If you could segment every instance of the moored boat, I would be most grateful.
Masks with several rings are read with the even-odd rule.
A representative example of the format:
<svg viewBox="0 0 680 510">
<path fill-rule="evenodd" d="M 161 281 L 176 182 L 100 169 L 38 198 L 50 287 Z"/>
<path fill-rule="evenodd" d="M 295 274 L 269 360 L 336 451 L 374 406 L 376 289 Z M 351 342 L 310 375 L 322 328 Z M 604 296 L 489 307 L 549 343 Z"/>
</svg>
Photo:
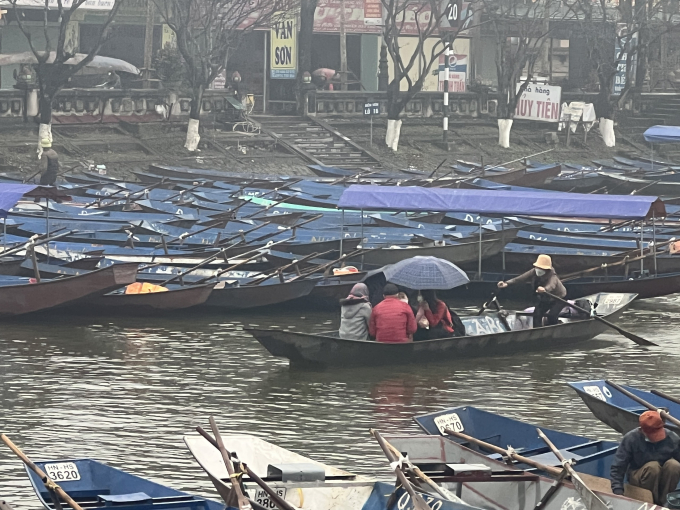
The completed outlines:
<svg viewBox="0 0 680 510">
<path fill-rule="evenodd" d="M 0 285 L 0 317 L 10 317 L 53 308 L 88 297 L 107 293 L 124 286 L 135 282 L 138 264 L 114 264 L 104 268 L 77 276 L 34 283 L 22 283 L 6 285 Z"/>
<path fill-rule="evenodd" d="M 639 426 L 639 415 L 648 409 L 620 391 L 605 380 L 590 380 L 568 383 L 578 394 L 596 418 L 617 431 L 624 434 Z M 680 404 L 655 393 L 641 390 L 633 387 L 621 385 L 624 389 L 651 404 L 657 407 L 667 409 L 670 414 L 676 417 L 680 416 Z M 674 424 L 666 424 L 671 428 L 675 428 Z"/>
<path fill-rule="evenodd" d="M 461 406 L 414 417 L 414 421 L 429 435 L 440 435 L 497 460 L 498 454 L 487 452 L 478 446 L 445 433 L 449 429 L 466 434 L 475 438 L 502 448 L 510 446 L 523 456 L 549 466 L 559 466 L 560 462 L 536 433 L 537 425 L 531 424 L 479 409 L 472 406 Z M 565 458 L 577 460 L 574 468 L 579 472 L 605 478 L 609 476 L 610 469 L 618 444 L 614 441 L 603 441 L 540 427 L 545 434 L 562 453 Z M 534 467 L 519 463 L 518 467 L 527 471 L 535 471 Z"/>
<path fill-rule="evenodd" d="M 335 366 L 408 364 L 441 361 L 463 357 L 482 357 L 544 349 L 559 349 L 580 342 L 587 341 L 607 330 L 607 326 L 593 318 L 580 319 L 562 318 L 560 324 L 538 328 L 526 328 L 522 313 L 489 313 L 483 316 L 461 317 L 467 336 L 396 344 L 338 338 L 337 331 L 317 334 L 270 329 L 246 328 L 272 355 L 289 359 L 292 366 L 325 367 Z M 635 298 L 635 294 L 617 294 L 602 293 L 586 297 L 596 306 L 597 314 L 610 320 L 619 317 Z"/>
<path fill-rule="evenodd" d="M 63 460 L 50 460 L 34 463 L 41 469 L 55 482 L 79 505 L 83 508 L 113 507 L 128 510 L 226 510 L 223 503 L 186 493 L 128 473 L 91 459 L 67 459 Z M 30 469 L 26 468 L 31 484 L 44 508 L 48 510 L 55 510 L 55 506 L 48 490 L 42 480 Z"/>
</svg>

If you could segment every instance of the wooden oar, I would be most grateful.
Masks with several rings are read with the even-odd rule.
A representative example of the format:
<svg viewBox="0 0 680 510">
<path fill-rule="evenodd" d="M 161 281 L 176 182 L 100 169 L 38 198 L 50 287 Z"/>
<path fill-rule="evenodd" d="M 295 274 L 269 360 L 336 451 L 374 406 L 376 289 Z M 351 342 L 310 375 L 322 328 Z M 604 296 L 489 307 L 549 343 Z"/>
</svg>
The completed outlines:
<svg viewBox="0 0 680 510">
<path fill-rule="evenodd" d="M 669 413 L 663 409 L 657 407 L 638 396 L 627 390 L 621 386 L 606 379 L 606 383 L 633 400 L 650 410 L 659 412 L 660 416 L 664 419 L 674 424 L 675 426 L 680 427 L 680 421 L 674 417 Z"/>
<path fill-rule="evenodd" d="M 399 465 L 395 465 L 394 471 L 400 483 L 411 497 L 411 501 L 415 510 L 432 510 L 422 497 L 417 493 L 415 491 L 412 485 L 402 471 Z M 378 431 L 374 429 L 370 429 L 370 432 L 377 441 L 391 464 L 397 463 L 401 460 L 401 456 L 394 455 Z"/>
<path fill-rule="evenodd" d="M 595 314 L 590 315 L 590 313 L 584 309 L 566 300 L 556 296 L 546 291 L 544 294 L 554 299 L 587 315 L 594 319 L 599 321 L 618 332 L 622 335 L 639 345 L 644 346 L 656 346 L 659 345 L 632 333 L 618 326 Z"/>
<path fill-rule="evenodd" d="M 242 461 L 241 463 L 247 475 L 268 494 L 274 503 L 282 510 L 296 510 L 295 507 L 282 498 L 254 472 L 244 463 Z M 197 426 L 196 431 L 200 434 L 212 445 L 219 450 L 219 445 L 201 426 Z"/>
<path fill-rule="evenodd" d="M 677 404 L 680 404 L 680 399 L 677 398 L 667 394 L 659 390 L 650 390 L 651 393 Z"/>
<path fill-rule="evenodd" d="M 490 452 L 496 453 L 504 456 L 512 462 L 512 460 L 527 465 L 544 472 L 554 477 L 559 477 L 562 471 L 562 469 L 540 463 L 532 459 L 520 455 L 516 453 L 488 443 L 463 433 L 454 431 L 450 429 L 444 429 L 446 434 L 463 439 L 468 442 L 476 445 Z M 579 476 L 591 487 L 597 487 L 598 492 L 611 492 L 609 480 L 591 475 L 580 473 Z"/>
<path fill-rule="evenodd" d="M 208 277 L 201 279 L 194 283 L 194 285 L 199 285 L 220 277 L 221 275 L 232 271 L 237 268 L 242 266 L 251 261 L 258 258 L 262 255 L 261 250 L 264 248 L 259 248 L 250 252 L 246 252 L 246 254 L 256 252 L 251 256 L 236 263 L 226 268 L 222 269 L 218 271 L 214 274 Z M 279 241 L 280 243 L 285 241 Z"/>
<path fill-rule="evenodd" d="M 50 492 L 54 491 L 67 503 L 71 506 L 73 510 L 83 510 L 63 489 L 52 480 L 17 447 L 5 434 L 1 434 L 0 438 L 24 463 L 27 466 L 39 477 L 45 486 Z"/>
<path fill-rule="evenodd" d="M 451 501 L 460 502 L 460 498 L 455 497 L 449 492 L 441 487 L 428 476 L 417 466 L 413 465 L 409 469 L 418 477 L 426 483 L 442 497 L 447 500 Z M 393 455 L 398 458 L 401 454 L 398 449 L 383 438 L 383 440 Z"/>
<path fill-rule="evenodd" d="M 237 497 L 239 508 L 242 510 L 253 510 L 249 500 L 244 495 L 237 477 L 234 472 L 234 471 L 230 456 L 226 449 L 225 449 L 219 429 L 213 416 L 210 416 L 209 420 L 213 434 L 225 465 L 232 481 L 232 487 Z"/>
<path fill-rule="evenodd" d="M 547 445 L 562 464 L 563 468 L 568 471 L 572 481 L 576 490 L 581 496 L 583 502 L 589 510 L 610 510 L 606 503 L 588 488 L 577 472 L 573 469 L 571 461 L 566 460 L 561 453 L 544 433 L 537 427 L 538 435 Z"/>
<path fill-rule="evenodd" d="M 0 256 L 7 256 L 21 251 L 25 249 L 29 244 L 33 244 L 33 246 L 38 246 L 55 240 L 69 235 L 75 232 L 76 231 L 72 230 L 47 238 L 39 239 L 47 234 L 45 234 L 34 236 L 28 241 L 15 246 L 5 251 L 0 251 Z M 60 231 L 64 229 L 62 228 L 56 230 L 52 233 Z"/>
</svg>

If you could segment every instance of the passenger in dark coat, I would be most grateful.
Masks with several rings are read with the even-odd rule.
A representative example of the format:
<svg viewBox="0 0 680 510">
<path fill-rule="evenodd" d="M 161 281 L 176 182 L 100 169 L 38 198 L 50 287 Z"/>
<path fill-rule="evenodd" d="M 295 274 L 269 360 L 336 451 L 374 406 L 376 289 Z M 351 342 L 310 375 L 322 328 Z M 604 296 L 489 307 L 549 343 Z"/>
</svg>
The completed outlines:
<svg viewBox="0 0 680 510">
<path fill-rule="evenodd" d="M 48 139 L 43 139 L 40 146 L 44 149 L 40 159 L 40 166 L 41 172 L 40 185 L 54 186 L 58 175 L 59 167 L 58 155 L 52 147 L 52 142 Z"/>
<path fill-rule="evenodd" d="M 542 254 L 538 256 L 533 268 L 525 273 L 506 282 L 502 281 L 498 283 L 498 287 L 502 289 L 511 285 L 531 282 L 537 296 L 535 303 L 533 317 L 533 327 L 535 328 L 543 326 L 543 317 L 547 315 L 547 321 L 548 325 L 553 325 L 559 323 L 558 316 L 565 304 L 546 295 L 546 292 L 561 298 L 565 298 L 567 293 L 564 286 L 558 277 L 552 265 L 550 256 Z"/>
<path fill-rule="evenodd" d="M 656 505 L 667 506 L 666 496 L 670 492 L 675 490 L 680 478 L 680 438 L 675 432 L 664 428 L 664 422 L 657 411 L 645 411 L 639 418 L 640 427 L 628 432 L 623 438 L 618 448 L 610 470 L 611 487 L 614 494 L 623 495 L 624 491 L 624 477 L 628 475 L 629 484 L 651 490 Z"/>
</svg>

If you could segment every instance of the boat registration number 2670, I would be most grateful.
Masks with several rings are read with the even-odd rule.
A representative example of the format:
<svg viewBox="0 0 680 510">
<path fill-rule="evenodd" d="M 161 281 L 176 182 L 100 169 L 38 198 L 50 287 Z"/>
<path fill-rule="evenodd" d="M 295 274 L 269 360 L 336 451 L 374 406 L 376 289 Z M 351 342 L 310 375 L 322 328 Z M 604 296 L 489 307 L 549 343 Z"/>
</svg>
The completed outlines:
<svg viewBox="0 0 680 510">
<path fill-rule="evenodd" d="M 255 494 L 254 502 L 266 509 L 273 509 L 278 508 L 274 502 L 266 492 L 262 489 L 258 489 Z M 280 498 L 285 499 L 286 493 L 286 488 L 277 488 L 273 489 Z"/>
<path fill-rule="evenodd" d="M 434 422 L 438 429 L 441 435 L 445 435 L 445 430 L 452 430 L 456 432 L 464 432 L 464 427 L 459 417 L 456 413 L 447 414 L 438 416 L 434 418 Z"/>
<path fill-rule="evenodd" d="M 57 463 L 45 464 L 44 468 L 45 472 L 49 478 L 55 481 L 76 481 L 82 479 L 75 463 L 71 462 L 63 462 L 61 463 Z"/>
</svg>

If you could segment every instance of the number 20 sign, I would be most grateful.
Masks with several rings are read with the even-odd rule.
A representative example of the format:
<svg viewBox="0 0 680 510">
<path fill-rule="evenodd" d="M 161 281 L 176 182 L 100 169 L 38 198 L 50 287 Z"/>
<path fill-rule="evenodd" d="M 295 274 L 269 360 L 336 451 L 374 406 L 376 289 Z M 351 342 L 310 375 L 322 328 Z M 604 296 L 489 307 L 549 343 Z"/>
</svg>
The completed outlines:
<svg viewBox="0 0 680 510">
<path fill-rule="evenodd" d="M 444 15 L 441 24 L 441 29 L 448 29 L 446 28 L 454 29 L 459 27 L 461 20 L 463 7 L 462 0 L 443 0 L 444 5 L 443 10 Z"/>
</svg>

